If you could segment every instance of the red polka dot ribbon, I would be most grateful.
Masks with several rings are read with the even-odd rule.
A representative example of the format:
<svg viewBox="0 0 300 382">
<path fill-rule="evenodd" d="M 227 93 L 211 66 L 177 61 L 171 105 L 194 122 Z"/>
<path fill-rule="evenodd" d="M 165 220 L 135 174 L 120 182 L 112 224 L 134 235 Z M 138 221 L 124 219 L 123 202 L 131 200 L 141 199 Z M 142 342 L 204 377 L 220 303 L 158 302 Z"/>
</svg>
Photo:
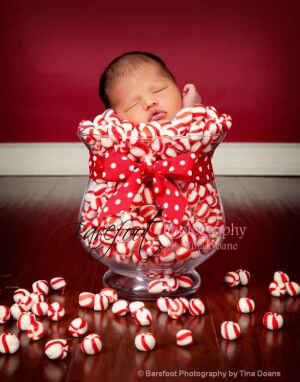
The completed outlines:
<svg viewBox="0 0 300 382">
<path fill-rule="evenodd" d="M 109 198 L 99 217 L 101 220 L 108 216 L 114 215 L 118 213 L 122 210 L 128 211 L 132 205 L 135 197 L 143 183 L 152 189 L 156 204 L 162 208 L 164 216 L 176 225 L 180 225 L 187 204 L 187 200 L 174 180 L 179 180 L 187 182 L 197 182 L 202 184 L 213 181 L 213 173 L 211 163 L 211 154 L 196 159 L 195 153 L 185 153 L 166 160 L 159 160 L 150 166 L 145 162 L 136 162 L 131 160 L 124 154 L 110 150 L 105 158 L 104 158 L 90 151 L 90 178 L 93 180 L 101 179 L 108 181 L 122 182 L 123 183 L 119 190 Z M 153 181 L 149 186 L 149 179 Z"/>
</svg>

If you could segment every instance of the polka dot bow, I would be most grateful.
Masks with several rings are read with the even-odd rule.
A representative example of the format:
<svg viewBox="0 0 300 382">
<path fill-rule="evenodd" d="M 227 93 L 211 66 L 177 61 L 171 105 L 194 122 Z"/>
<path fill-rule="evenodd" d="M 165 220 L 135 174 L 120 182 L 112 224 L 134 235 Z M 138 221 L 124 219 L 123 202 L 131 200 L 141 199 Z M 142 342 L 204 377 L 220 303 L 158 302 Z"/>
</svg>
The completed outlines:
<svg viewBox="0 0 300 382">
<path fill-rule="evenodd" d="M 180 189 L 174 182 L 175 179 L 189 182 L 197 180 L 203 183 L 213 180 L 213 174 L 209 156 L 195 160 L 196 156 L 194 153 L 185 153 L 173 158 L 166 160 L 160 160 L 150 165 L 145 162 L 139 163 L 131 160 L 125 155 L 119 152 L 115 152 L 111 150 L 105 158 L 99 156 L 91 152 L 90 159 L 90 177 L 94 180 L 100 178 L 107 181 L 123 182 L 123 184 L 116 193 L 109 198 L 99 217 L 101 220 L 108 216 L 114 215 L 118 213 L 122 210 L 128 211 L 132 205 L 135 197 L 143 183 L 152 189 L 155 199 L 155 203 L 163 209 L 163 216 L 170 220 L 176 225 L 180 225 L 187 203 L 187 201 Z M 149 178 L 152 182 L 149 185 Z"/>
</svg>

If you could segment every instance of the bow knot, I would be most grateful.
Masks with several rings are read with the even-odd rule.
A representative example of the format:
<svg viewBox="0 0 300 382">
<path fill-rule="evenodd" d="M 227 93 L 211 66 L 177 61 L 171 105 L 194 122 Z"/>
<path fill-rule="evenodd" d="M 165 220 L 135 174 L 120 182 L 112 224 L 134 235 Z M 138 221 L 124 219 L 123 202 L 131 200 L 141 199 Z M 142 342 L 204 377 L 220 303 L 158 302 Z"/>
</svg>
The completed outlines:
<svg viewBox="0 0 300 382">
<path fill-rule="evenodd" d="M 154 162 L 146 159 L 139 163 L 131 160 L 124 154 L 110 150 L 106 158 L 100 158 L 94 153 L 90 152 L 90 177 L 94 180 L 101 178 L 107 181 L 115 181 L 121 184 L 117 192 L 108 199 L 106 204 L 100 214 L 100 220 L 104 218 L 118 213 L 122 210 L 128 211 L 132 206 L 136 195 L 143 184 L 152 189 L 154 197 L 155 203 L 162 208 L 163 216 L 176 225 L 180 225 L 187 204 L 187 200 L 178 186 L 175 181 L 178 180 L 189 182 L 196 181 L 203 183 L 213 180 L 213 175 L 209 156 L 198 159 L 194 153 L 184 153 L 174 158 L 162 159 Z M 142 193 L 141 204 L 147 204 L 146 196 Z"/>
</svg>

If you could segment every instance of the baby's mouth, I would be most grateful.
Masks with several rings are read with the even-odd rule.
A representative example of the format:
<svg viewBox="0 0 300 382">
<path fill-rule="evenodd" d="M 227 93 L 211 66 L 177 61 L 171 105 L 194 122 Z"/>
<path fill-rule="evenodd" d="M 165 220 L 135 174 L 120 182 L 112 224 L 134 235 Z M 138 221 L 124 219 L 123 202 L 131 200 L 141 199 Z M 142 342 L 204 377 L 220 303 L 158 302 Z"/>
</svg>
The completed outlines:
<svg viewBox="0 0 300 382">
<path fill-rule="evenodd" d="M 149 120 L 150 122 L 163 119 L 164 118 L 165 118 L 167 113 L 165 111 L 157 110 L 158 111 L 154 111 L 150 116 Z"/>
</svg>

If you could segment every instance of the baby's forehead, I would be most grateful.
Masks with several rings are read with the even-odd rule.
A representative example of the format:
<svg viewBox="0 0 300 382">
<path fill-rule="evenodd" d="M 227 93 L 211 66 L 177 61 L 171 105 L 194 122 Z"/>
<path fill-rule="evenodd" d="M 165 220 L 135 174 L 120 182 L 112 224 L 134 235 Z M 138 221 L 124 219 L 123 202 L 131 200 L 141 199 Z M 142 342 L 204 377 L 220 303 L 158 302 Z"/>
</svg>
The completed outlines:
<svg viewBox="0 0 300 382">
<path fill-rule="evenodd" d="M 148 77 L 149 78 L 157 79 L 162 79 L 169 78 L 169 76 L 167 72 L 160 65 L 155 62 L 141 62 L 139 63 L 131 63 L 127 65 L 124 65 L 121 75 L 119 76 L 119 80 L 124 80 L 128 79 L 128 81 L 134 79 L 134 78 L 138 78 L 144 75 Z"/>
</svg>

